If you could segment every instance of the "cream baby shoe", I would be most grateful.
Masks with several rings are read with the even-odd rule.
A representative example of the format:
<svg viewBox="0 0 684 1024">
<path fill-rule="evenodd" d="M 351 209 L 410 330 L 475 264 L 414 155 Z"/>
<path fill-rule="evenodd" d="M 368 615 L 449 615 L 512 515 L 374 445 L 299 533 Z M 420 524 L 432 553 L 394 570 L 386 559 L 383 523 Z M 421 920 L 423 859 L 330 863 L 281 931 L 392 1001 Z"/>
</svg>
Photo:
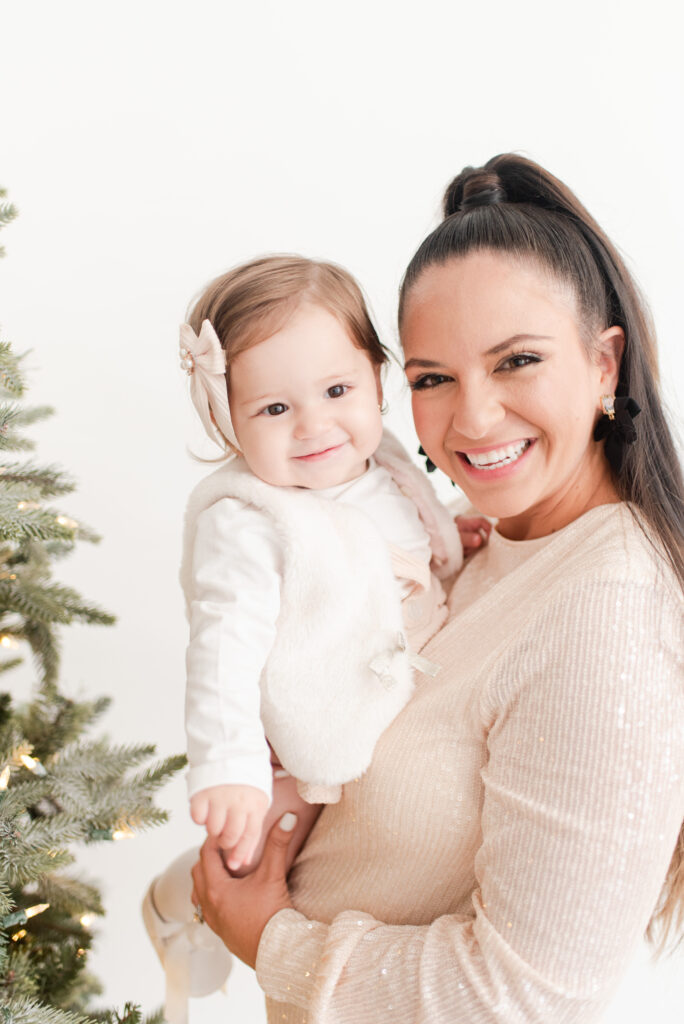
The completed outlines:
<svg viewBox="0 0 684 1024">
<path fill-rule="evenodd" d="M 143 900 L 142 913 L 144 924 L 165 971 L 166 979 L 165 1017 L 169 1024 L 188 1024 L 188 998 L 208 995 L 220 989 L 226 981 L 232 967 L 232 957 L 220 938 L 205 923 L 198 923 L 194 918 L 194 908 L 191 901 L 192 885 L 191 868 L 199 858 L 199 848 L 193 848 L 178 857 L 150 885 Z"/>
</svg>

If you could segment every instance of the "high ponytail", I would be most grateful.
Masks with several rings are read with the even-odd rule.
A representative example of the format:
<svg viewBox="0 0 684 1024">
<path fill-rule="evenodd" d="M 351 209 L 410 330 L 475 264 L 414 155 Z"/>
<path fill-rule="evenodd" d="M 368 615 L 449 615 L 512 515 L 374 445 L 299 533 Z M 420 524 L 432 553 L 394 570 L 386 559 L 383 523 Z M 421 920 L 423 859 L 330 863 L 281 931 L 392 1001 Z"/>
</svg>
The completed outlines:
<svg viewBox="0 0 684 1024">
<path fill-rule="evenodd" d="M 511 153 L 493 157 L 481 168 L 466 167 L 447 187 L 443 203 L 444 220 L 422 243 L 406 270 L 400 293 L 399 326 L 411 288 L 426 269 L 480 250 L 505 253 L 516 259 L 532 261 L 573 290 L 587 350 L 591 352 L 595 336 L 608 327 L 621 326 L 625 340 L 616 395 L 632 397 L 640 407 L 636 443 L 625 446 L 619 466 L 611 467 L 617 494 L 629 504 L 641 529 L 671 566 L 680 585 L 684 587 L 684 484 L 676 446 L 666 418 L 659 389 L 655 333 L 647 306 L 616 248 L 575 196 L 563 183 L 532 161 Z M 670 867 L 660 903 L 646 935 L 664 947 L 669 934 L 680 932 L 684 923 L 684 834 L 682 830 Z"/>
</svg>

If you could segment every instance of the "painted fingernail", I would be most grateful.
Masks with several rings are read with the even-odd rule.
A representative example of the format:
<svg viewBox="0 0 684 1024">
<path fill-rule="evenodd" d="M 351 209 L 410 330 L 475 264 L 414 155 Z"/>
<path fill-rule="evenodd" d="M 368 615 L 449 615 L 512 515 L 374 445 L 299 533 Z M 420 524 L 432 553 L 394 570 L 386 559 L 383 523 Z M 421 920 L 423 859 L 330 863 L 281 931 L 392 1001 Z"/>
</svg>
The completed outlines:
<svg viewBox="0 0 684 1024">
<path fill-rule="evenodd" d="M 297 822 L 297 816 L 291 812 L 286 812 L 281 818 L 279 823 L 280 827 L 283 831 L 290 832 L 293 830 Z"/>
</svg>

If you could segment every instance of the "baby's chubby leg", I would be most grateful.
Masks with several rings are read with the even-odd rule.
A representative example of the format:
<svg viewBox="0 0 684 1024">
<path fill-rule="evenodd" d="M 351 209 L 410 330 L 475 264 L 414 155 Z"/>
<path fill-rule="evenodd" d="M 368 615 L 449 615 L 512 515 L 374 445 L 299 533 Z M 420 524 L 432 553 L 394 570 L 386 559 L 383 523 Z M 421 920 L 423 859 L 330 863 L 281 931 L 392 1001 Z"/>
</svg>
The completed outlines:
<svg viewBox="0 0 684 1024">
<path fill-rule="evenodd" d="M 278 765 L 274 765 L 273 780 L 273 796 L 272 803 L 265 817 L 259 842 L 250 862 L 231 872 L 234 876 L 242 877 L 254 871 L 261 860 L 266 838 L 273 825 L 288 811 L 298 816 L 288 848 L 286 866 L 288 871 L 321 811 L 321 805 L 307 803 L 298 793 L 296 779 Z"/>
</svg>

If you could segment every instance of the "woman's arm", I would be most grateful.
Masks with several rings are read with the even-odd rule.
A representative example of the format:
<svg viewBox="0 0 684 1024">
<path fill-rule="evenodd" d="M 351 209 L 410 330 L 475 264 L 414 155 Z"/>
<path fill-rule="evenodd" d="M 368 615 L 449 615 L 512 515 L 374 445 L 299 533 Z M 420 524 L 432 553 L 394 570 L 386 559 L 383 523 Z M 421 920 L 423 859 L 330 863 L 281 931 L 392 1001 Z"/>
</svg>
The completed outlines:
<svg viewBox="0 0 684 1024">
<path fill-rule="evenodd" d="M 404 1024 L 524 1024 L 597 1020 L 629 961 L 657 900 L 684 812 L 684 696 L 681 683 L 681 607 L 650 584 L 586 584 L 567 591 L 521 627 L 517 645 L 494 663 L 479 712 L 488 734 L 488 759 L 483 771 L 482 844 L 475 861 L 478 886 L 473 895 L 473 918 L 442 917 L 425 927 L 387 926 L 365 914 L 351 911 L 338 915 L 330 925 L 309 921 L 292 909 L 270 915 L 258 947 L 257 976 L 270 998 L 303 1007 L 311 1024 L 354 1024 L 358 1022 Z"/>
</svg>

